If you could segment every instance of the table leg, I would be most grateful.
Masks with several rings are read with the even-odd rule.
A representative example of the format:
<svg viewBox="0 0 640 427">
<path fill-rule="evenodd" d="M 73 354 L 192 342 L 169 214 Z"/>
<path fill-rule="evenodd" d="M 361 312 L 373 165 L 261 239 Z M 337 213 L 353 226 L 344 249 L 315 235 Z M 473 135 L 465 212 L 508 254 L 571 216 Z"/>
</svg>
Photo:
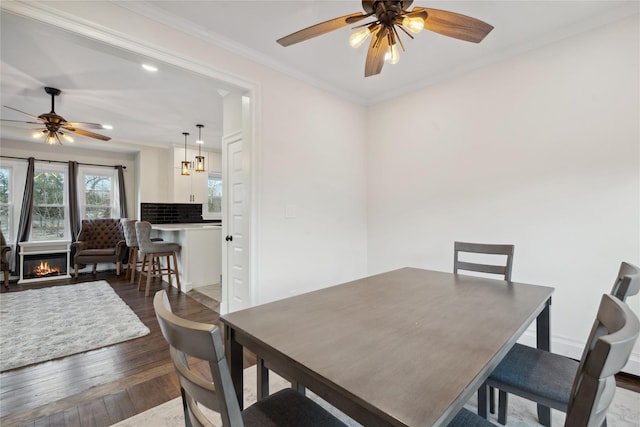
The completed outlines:
<svg viewBox="0 0 640 427">
<path fill-rule="evenodd" d="M 269 370 L 265 366 L 264 359 L 258 357 L 257 360 L 257 400 L 259 401 L 269 396 Z"/>
<path fill-rule="evenodd" d="M 543 311 L 538 315 L 536 324 L 537 344 L 537 348 L 547 351 L 550 351 L 550 312 L 551 298 L 549 298 Z M 541 404 L 537 404 L 537 411 L 540 424 L 549 427 L 551 426 L 551 419 L 550 408 Z"/>
<path fill-rule="evenodd" d="M 241 411 L 243 408 L 243 347 L 235 340 L 235 331 L 225 324 L 225 338 L 226 344 L 225 348 L 227 363 L 229 364 L 230 374 L 235 390 L 239 405 Z"/>
<path fill-rule="evenodd" d="M 487 393 L 488 387 L 485 381 L 478 390 L 477 394 L 478 396 L 478 404 L 477 402 L 478 410 L 478 415 L 483 418 L 487 419 L 487 413 L 489 408 L 488 395 Z"/>
</svg>

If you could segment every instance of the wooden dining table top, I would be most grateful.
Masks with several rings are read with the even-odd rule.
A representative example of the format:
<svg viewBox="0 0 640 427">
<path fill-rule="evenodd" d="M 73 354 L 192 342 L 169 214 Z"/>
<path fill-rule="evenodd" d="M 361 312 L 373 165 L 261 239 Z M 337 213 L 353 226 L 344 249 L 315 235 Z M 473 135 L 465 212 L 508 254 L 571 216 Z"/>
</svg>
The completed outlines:
<svg viewBox="0 0 640 427">
<path fill-rule="evenodd" d="M 548 305 L 554 288 L 413 268 L 403 268 L 224 315 L 221 319 L 225 326 L 228 356 L 236 388 L 243 383 L 238 377 L 238 343 L 265 360 L 270 368 L 288 378 L 293 378 L 364 425 L 396 425 L 411 426 L 446 425 L 470 398 L 525 330 Z"/>
</svg>

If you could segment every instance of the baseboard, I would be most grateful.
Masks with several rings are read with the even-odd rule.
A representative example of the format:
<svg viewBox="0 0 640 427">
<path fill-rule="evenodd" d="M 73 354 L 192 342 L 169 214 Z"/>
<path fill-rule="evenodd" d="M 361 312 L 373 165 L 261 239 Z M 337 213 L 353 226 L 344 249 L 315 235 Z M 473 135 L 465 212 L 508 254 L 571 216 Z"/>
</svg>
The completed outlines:
<svg viewBox="0 0 640 427">
<path fill-rule="evenodd" d="M 551 338 L 551 351 L 578 360 L 582 357 L 585 343 L 569 337 L 554 335 Z M 627 373 L 637 376 L 640 376 L 640 352 L 636 351 L 633 351 L 628 362 L 621 371 Z M 518 341 L 519 343 L 531 346 L 536 346 L 536 338 L 535 329 L 531 330 L 527 330 Z"/>
</svg>

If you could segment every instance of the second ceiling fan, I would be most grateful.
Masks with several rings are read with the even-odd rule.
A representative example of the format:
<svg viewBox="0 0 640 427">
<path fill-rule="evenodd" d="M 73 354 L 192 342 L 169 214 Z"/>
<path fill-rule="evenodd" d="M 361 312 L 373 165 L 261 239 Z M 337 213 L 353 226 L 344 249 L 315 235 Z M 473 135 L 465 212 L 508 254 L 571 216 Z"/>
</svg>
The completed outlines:
<svg viewBox="0 0 640 427">
<path fill-rule="evenodd" d="M 361 29 L 351 35 L 350 44 L 354 47 L 360 47 L 371 35 L 365 66 L 365 77 L 379 74 L 386 60 L 393 65 L 399 61 L 398 44 L 404 52 L 404 46 L 398 32 L 398 28 L 409 37 L 414 38 L 411 33 L 417 33 L 425 29 L 447 36 L 476 43 L 480 43 L 494 27 L 480 20 L 453 12 L 416 6 L 409 12 L 413 0 L 362 0 L 362 6 L 365 12 L 359 12 L 332 19 L 301 30 L 281 38 L 277 42 L 284 47 L 307 40 L 360 21 L 369 17 L 375 17 L 374 21 L 354 27 Z"/>
</svg>

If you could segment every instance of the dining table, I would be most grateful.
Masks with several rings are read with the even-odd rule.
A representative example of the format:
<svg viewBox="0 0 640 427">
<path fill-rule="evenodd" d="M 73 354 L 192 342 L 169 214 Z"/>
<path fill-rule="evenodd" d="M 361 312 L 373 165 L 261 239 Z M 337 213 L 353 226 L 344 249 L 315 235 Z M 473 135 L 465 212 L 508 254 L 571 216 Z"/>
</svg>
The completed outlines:
<svg viewBox="0 0 640 427">
<path fill-rule="evenodd" d="M 227 359 L 239 404 L 243 405 L 243 350 L 251 350 L 259 361 L 258 392 L 263 396 L 268 388 L 268 368 L 295 384 L 302 390 L 308 389 L 359 423 L 368 426 L 434 426 L 447 425 L 476 392 L 485 382 L 489 375 L 535 319 L 537 346 L 548 351 L 550 346 L 550 310 L 552 287 L 407 267 L 370 276 L 230 313 L 221 317 L 224 327 Z"/>
</svg>

